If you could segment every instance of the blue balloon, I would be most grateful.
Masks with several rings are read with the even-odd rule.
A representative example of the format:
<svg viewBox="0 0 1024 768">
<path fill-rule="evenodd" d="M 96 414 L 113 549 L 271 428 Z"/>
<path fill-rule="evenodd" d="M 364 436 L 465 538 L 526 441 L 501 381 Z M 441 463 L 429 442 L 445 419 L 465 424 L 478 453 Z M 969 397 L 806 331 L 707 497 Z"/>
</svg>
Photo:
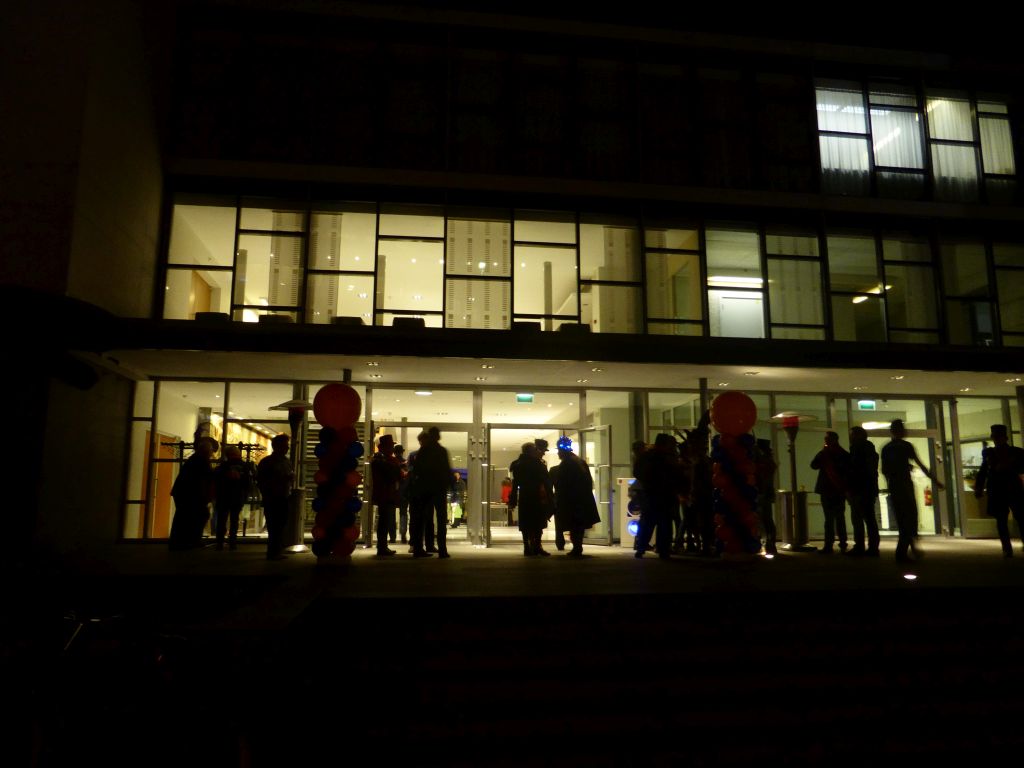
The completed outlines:
<svg viewBox="0 0 1024 768">
<path fill-rule="evenodd" d="M 311 506 L 314 512 L 318 512 L 322 511 L 326 504 L 326 500 L 322 497 L 316 497 L 312 502 Z"/>
<path fill-rule="evenodd" d="M 356 468 L 357 464 L 356 458 L 350 455 L 343 458 L 339 464 L 339 468 L 342 472 L 346 473 Z"/>
<path fill-rule="evenodd" d="M 329 447 L 327 443 L 321 442 L 316 445 L 314 449 L 314 453 L 316 457 L 321 458 L 327 454 Z"/>
<path fill-rule="evenodd" d="M 353 497 L 348 499 L 345 506 L 345 510 L 354 514 L 361 510 L 362 506 L 362 502 L 359 498 Z"/>
<path fill-rule="evenodd" d="M 330 427 L 325 427 L 320 430 L 318 437 L 320 443 L 329 443 L 333 441 L 337 434 L 336 430 Z"/>
<path fill-rule="evenodd" d="M 347 450 L 348 454 L 353 457 L 359 457 L 363 455 L 365 450 L 363 444 L 357 441 L 350 444 Z"/>
</svg>

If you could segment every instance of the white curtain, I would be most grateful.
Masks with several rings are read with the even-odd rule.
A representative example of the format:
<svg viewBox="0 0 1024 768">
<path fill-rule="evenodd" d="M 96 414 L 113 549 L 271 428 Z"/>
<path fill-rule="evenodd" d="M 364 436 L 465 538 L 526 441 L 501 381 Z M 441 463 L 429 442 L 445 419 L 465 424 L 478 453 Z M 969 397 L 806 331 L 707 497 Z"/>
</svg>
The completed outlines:
<svg viewBox="0 0 1024 768">
<path fill-rule="evenodd" d="M 985 173 L 1006 174 L 1015 174 L 1014 156 L 1009 121 L 1001 118 L 984 118 L 979 118 L 979 127 L 981 138 L 983 164 Z"/>
<path fill-rule="evenodd" d="M 945 97 L 930 97 L 927 101 L 927 108 L 929 123 L 929 133 L 931 138 L 936 139 L 966 141 L 974 141 L 975 137 L 972 123 L 970 103 L 966 99 Z"/>
<path fill-rule="evenodd" d="M 837 89 L 816 88 L 818 130 L 865 134 L 867 130 L 863 94 L 859 89 Z"/>
<path fill-rule="evenodd" d="M 972 200 L 977 198 L 978 186 L 975 147 L 933 144 L 931 149 L 936 192 L 939 198 L 951 200 Z"/>
<path fill-rule="evenodd" d="M 923 165 L 922 136 L 920 115 L 916 112 L 895 111 L 880 107 L 872 107 L 871 112 L 872 138 L 876 165 L 903 168 L 922 169 Z"/>
<path fill-rule="evenodd" d="M 867 138 L 820 136 L 819 141 L 824 186 L 828 191 L 843 194 L 862 194 L 867 190 L 869 165 L 868 146 Z"/>
</svg>

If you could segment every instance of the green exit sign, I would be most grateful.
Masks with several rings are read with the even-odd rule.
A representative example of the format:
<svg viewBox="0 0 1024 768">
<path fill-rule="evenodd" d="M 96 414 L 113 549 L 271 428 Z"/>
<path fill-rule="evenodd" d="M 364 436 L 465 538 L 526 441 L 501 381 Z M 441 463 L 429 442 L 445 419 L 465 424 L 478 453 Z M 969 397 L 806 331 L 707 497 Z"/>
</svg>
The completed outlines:
<svg viewBox="0 0 1024 768">
<path fill-rule="evenodd" d="M 530 393 L 516 393 L 516 403 L 534 403 L 534 395 Z"/>
<path fill-rule="evenodd" d="M 858 404 L 858 410 L 865 411 L 876 411 L 876 404 L 874 400 L 859 400 L 857 404 Z"/>
</svg>

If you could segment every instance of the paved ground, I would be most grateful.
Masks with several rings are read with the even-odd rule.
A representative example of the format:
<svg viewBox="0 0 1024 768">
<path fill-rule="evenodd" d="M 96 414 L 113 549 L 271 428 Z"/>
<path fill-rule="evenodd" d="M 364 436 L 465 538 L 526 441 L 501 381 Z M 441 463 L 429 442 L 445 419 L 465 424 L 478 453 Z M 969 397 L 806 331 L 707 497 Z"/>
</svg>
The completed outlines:
<svg viewBox="0 0 1024 768">
<path fill-rule="evenodd" d="M 897 566 L 888 542 L 879 561 L 786 552 L 772 560 L 634 559 L 631 551 L 591 547 L 585 560 L 524 558 L 515 544 L 483 550 L 456 544 L 451 560 L 415 560 L 403 553 L 384 562 L 359 549 L 348 567 L 317 569 L 309 553 L 267 563 L 259 546 L 175 553 L 151 544 L 121 545 L 85 558 L 31 564 L 15 577 L 16 595 L 5 621 L 5 675 L 27 705 L 12 722 L 28 763 L 60 765 L 89 756 L 114 764 L 148 764 L 283 765 L 312 756 L 340 762 L 359 753 L 413 765 L 733 765 L 758 760 L 797 765 L 857 765 L 889 759 L 987 758 L 1022 753 L 1024 702 L 1024 556 L 1003 560 L 997 542 L 927 539 L 925 559 L 910 568 Z M 59 654 L 62 612 L 72 608 L 126 618 L 93 623 L 84 660 Z M 143 659 L 151 644 L 161 647 L 160 665 Z"/>
</svg>

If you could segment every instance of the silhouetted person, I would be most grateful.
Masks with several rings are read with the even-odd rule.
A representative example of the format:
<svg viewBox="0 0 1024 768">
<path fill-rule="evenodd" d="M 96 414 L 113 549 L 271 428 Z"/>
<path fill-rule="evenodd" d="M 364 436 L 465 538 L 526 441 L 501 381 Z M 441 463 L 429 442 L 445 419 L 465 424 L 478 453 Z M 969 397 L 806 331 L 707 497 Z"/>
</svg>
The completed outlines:
<svg viewBox="0 0 1024 768">
<path fill-rule="evenodd" d="M 996 519 L 1004 556 L 1012 558 L 1013 552 L 1008 523 L 1009 514 L 1011 510 L 1018 526 L 1020 536 L 1024 542 L 1024 486 L 1020 477 L 1024 472 L 1024 449 L 1009 446 L 1006 425 L 991 425 L 991 438 L 994 445 L 983 450 L 981 467 L 978 474 L 974 493 L 979 500 L 986 492 L 988 496 L 987 513 Z"/>
<path fill-rule="evenodd" d="M 210 464 L 211 458 L 219 446 L 213 438 L 204 436 L 196 439 L 194 452 L 182 465 L 170 491 L 176 507 L 169 538 L 169 549 L 177 551 L 196 548 L 202 545 L 203 530 L 209 518 L 209 505 L 215 494 L 214 471 Z"/>
<path fill-rule="evenodd" d="M 564 531 L 568 531 L 572 545 L 569 557 L 583 557 L 583 538 L 585 530 L 600 522 L 600 518 L 593 492 L 593 479 L 587 464 L 567 446 L 558 448 L 560 463 L 551 469 L 549 473 L 555 496 L 555 512 L 556 526 Z"/>
<path fill-rule="evenodd" d="M 272 453 L 261 460 L 257 468 L 257 481 L 263 501 L 267 533 L 267 559 L 283 559 L 283 538 L 284 528 L 288 517 L 289 501 L 294 475 L 292 463 L 288 455 L 290 438 L 285 434 L 279 434 L 271 440 Z"/>
<path fill-rule="evenodd" d="M 754 454 L 755 475 L 757 491 L 757 508 L 765 535 L 765 553 L 773 555 L 777 553 L 776 538 L 776 530 L 773 505 L 776 499 L 775 476 L 778 466 L 773 455 L 771 441 L 767 439 L 756 439 Z"/>
<path fill-rule="evenodd" d="M 538 438 L 532 441 L 537 450 L 537 455 L 540 459 L 541 463 L 547 468 L 545 455 L 549 447 L 548 441 Z M 524 548 L 524 555 L 528 556 L 532 554 L 532 544 L 528 532 L 520 525 L 521 534 Z M 509 469 L 510 474 L 514 479 L 516 463 L 527 454 L 521 452 L 521 455 L 511 462 Z M 508 507 L 510 517 L 515 508 L 514 504 Z M 510 490 L 510 498 L 515 499 L 518 497 Z M 564 535 L 561 539 L 562 545 L 559 549 L 564 548 Z M 558 544 L 558 537 L 556 537 L 556 548 Z M 549 519 L 550 517 L 550 507 L 549 509 Z M 514 481 L 512 483 L 514 487 Z"/>
<path fill-rule="evenodd" d="M 377 512 L 376 536 L 377 540 L 377 557 L 393 556 L 397 553 L 387 546 L 389 534 L 393 531 L 395 524 L 395 514 L 398 502 L 401 477 L 400 463 L 394 455 L 394 437 L 386 434 L 378 438 L 378 448 L 370 462 L 372 482 L 372 503 L 376 506 Z"/>
<path fill-rule="evenodd" d="M 551 554 L 541 547 L 541 536 L 549 518 L 552 492 L 548 471 L 541 459 L 541 452 L 535 443 L 525 443 L 522 447 L 522 453 L 511 465 L 513 485 L 508 506 L 513 509 L 518 508 L 518 525 L 524 539 L 524 556 L 547 556 Z"/>
<path fill-rule="evenodd" d="M 850 458 L 848 476 L 848 493 L 853 531 L 854 545 L 847 554 L 854 556 L 864 555 L 878 558 L 880 538 L 878 523 L 875 511 L 875 505 L 879 493 L 878 482 L 878 472 L 879 458 L 873 443 L 868 440 L 867 432 L 859 425 L 850 429 Z M 867 546 L 865 549 L 865 526 L 867 530 Z"/>
<path fill-rule="evenodd" d="M 441 559 L 449 557 L 446 545 L 447 501 L 447 494 L 451 486 L 452 472 L 448 452 L 440 443 L 440 432 L 437 427 L 431 427 L 425 432 L 423 441 L 412 466 L 412 476 L 410 490 L 410 499 L 414 510 L 419 509 L 421 524 L 432 515 L 435 519 L 435 531 L 437 542 L 437 553 Z M 413 538 L 415 547 L 418 532 L 414 532 Z"/>
<path fill-rule="evenodd" d="M 824 448 L 815 455 L 810 468 L 819 470 L 814 491 L 819 494 L 824 515 L 824 544 L 820 552 L 828 555 L 833 552 L 835 539 L 838 533 L 840 550 L 845 552 L 848 545 L 845 515 L 849 453 L 839 445 L 837 432 L 829 431 L 825 433 Z"/>
<path fill-rule="evenodd" d="M 414 485 L 416 481 L 416 463 L 419 453 L 428 438 L 424 430 L 417 435 L 419 448 L 409 454 L 408 459 L 407 493 L 409 498 L 410 534 L 410 546 L 409 551 L 416 557 L 428 557 L 435 553 L 432 515 L 428 516 L 423 503 L 417 503 Z"/>
<path fill-rule="evenodd" d="M 707 426 L 710 413 L 705 412 L 700 425 L 689 435 L 685 445 L 688 453 L 689 465 L 688 485 L 684 492 L 688 499 L 688 515 L 694 526 L 697 533 L 700 554 L 706 558 L 716 555 L 715 540 L 713 470 L 713 463 L 709 454 L 709 430 Z"/>
<path fill-rule="evenodd" d="M 409 481 L 408 463 L 405 459 L 405 448 L 401 445 L 395 445 L 394 454 L 399 463 L 401 475 L 399 484 L 398 519 L 398 532 L 401 544 L 407 544 L 409 501 L 408 491 Z M 394 528 L 389 533 L 390 542 L 394 543 L 396 538 Z"/>
<path fill-rule="evenodd" d="M 652 534 L 656 534 L 655 547 L 661 560 L 671 557 L 673 510 L 678 510 L 680 487 L 680 471 L 675 438 L 668 434 L 662 433 L 656 436 L 654 446 L 640 457 L 637 468 L 637 479 L 642 485 L 647 504 L 641 515 L 639 534 L 637 538 L 635 557 L 641 559 L 649 546 Z"/>
<path fill-rule="evenodd" d="M 898 419 L 892 421 L 890 428 L 892 439 L 881 450 L 881 466 L 888 485 L 890 508 L 896 518 L 899 534 L 896 552 L 896 560 L 906 562 L 911 559 L 908 552 L 912 551 L 915 557 L 920 558 L 922 553 L 917 545 L 918 529 L 918 512 L 911 474 L 912 469 L 911 462 L 916 463 L 923 473 L 940 489 L 944 487 L 920 461 L 913 446 L 904 439 L 906 432 L 903 421 Z"/>
<path fill-rule="evenodd" d="M 241 452 L 237 446 L 226 446 L 220 463 L 215 470 L 215 487 L 216 549 L 222 550 L 226 534 L 228 539 L 229 549 L 233 550 L 237 549 L 237 532 L 240 513 L 249 496 L 251 483 L 249 465 L 242 458 Z"/>
</svg>

